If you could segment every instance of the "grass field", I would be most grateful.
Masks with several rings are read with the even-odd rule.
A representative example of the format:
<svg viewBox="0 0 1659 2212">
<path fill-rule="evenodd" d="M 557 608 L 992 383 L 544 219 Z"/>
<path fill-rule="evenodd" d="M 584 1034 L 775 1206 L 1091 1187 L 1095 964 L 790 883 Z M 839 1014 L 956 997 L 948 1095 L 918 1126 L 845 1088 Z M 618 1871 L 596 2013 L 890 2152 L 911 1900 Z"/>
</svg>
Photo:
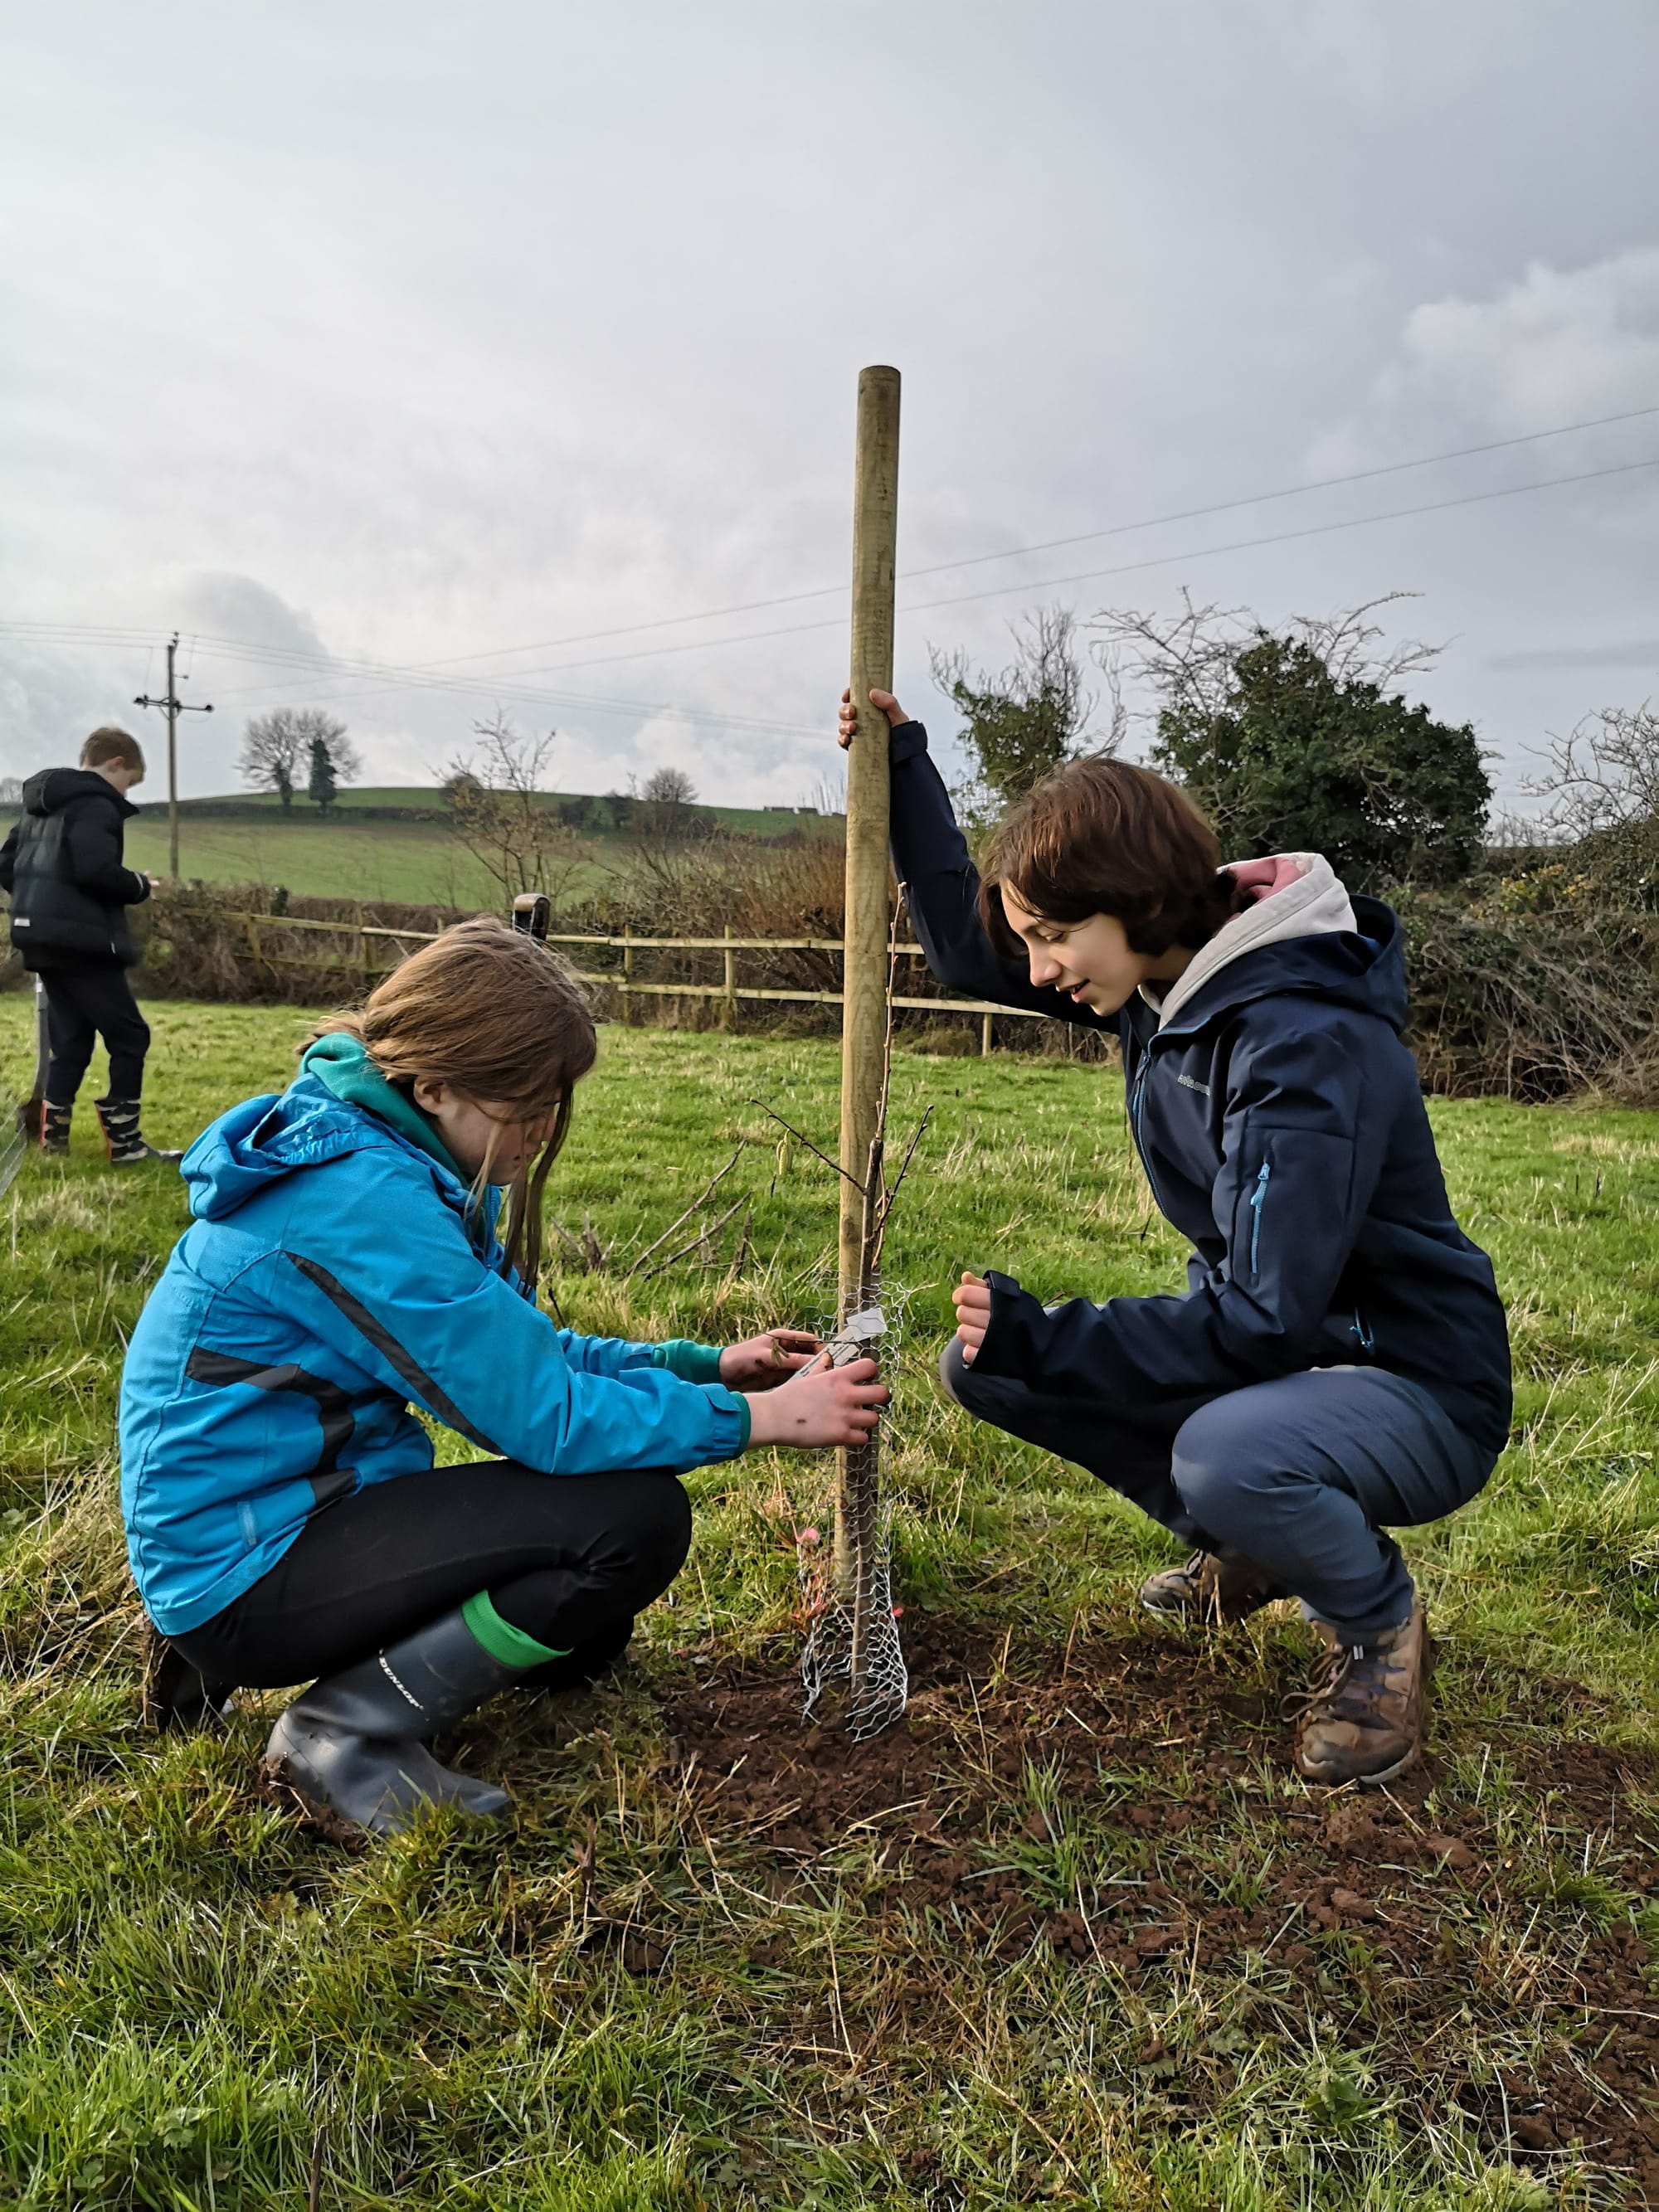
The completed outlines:
<svg viewBox="0 0 1659 2212">
<path fill-rule="evenodd" d="M 287 820 L 274 811 L 270 819 L 185 818 L 180 829 L 180 876 L 188 880 L 281 884 L 298 896 L 448 905 L 473 908 L 500 903 L 500 887 L 441 824 L 384 821 L 355 823 L 349 814 L 325 823 L 309 814 Z M 169 847 L 165 814 L 129 823 L 125 836 L 128 864 L 164 877 L 167 871 Z"/>
<path fill-rule="evenodd" d="M 894 1118 L 937 1109 L 893 1230 L 890 1274 L 913 1291 L 890 1451 L 896 1582 L 914 1681 L 910 1716 L 866 1752 L 799 1723 L 796 1530 L 822 1520 L 826 1468 L 767 1454 L 690 1478 L 699 1528 L 690 1565 L 614 1683 L 568 1700 L 500 1700 L 454 1748 L 515 1794 L 507 1832 L 447 1825 L 354 1856 L 253 1794 L 253 1760 L 278 1699 L 247 1698 L 220 1731 L 155 1740 L 136 1720 L 138 1621 L 119 1542 L 112 1420 L 122 1340 L 185 1217 L 175 1177 L 106 1170 L 82 1130 L 66 1167 L 31 1161 L 0 1212 L 12 1260 L 0 1329 L 0 1581 L 9 1763 L 0 1880 L 0 2197 L 24 2207 L 299 2208 L 399 2206 L 599 2212 L 1003 2206 L 1473 2212 L 1659 2201 L 1654 2098 L 1656 1763 L 1659 1116 L 1455 1103 L 1434 1109 L 1455 1200 L 1512 1300 L 1518 1367 L 1516 1442 L 1473 1509 L 1407 1540 L 1443 1644 L 1428 1770 L 1365 1804 L 1296 1781 L 1278 1701 L 1300 1679 L 1306 1632 L 1283 1609 L 1214 1636 L 1161 1632 L 1133 1607 L 1135 1579 L 1170 1548 L 1088 1476 L 973 1426 L 930 1383 L 951 1280 L 963 1263 L 1007 1265 L 1045 1295 L 1170 1287 L 1182 1255 L 1146 1205 L 1111 1072 L 1049 1061 L 902 1059 Z M 555 1284 L 577 1326 L 721 1338 L 822 1311 L 835 1204 L 827 1173 L 799 1150 L 781 1164 L 758 1098 L 828 1144 L 836 1128 L 834 1046 L 610 1029 L 556 1179 L 555 1212 L 612 1262 Z M 156 1006 L 153 1132 L 180 1143 L 231 1098 L 284 1081 L 302 1019 L 290 1012 Z M 738 1145 L 755 1216 L 744 1271 L 675 1269 L 632 1293 L 617 1273 Z M 26 1002 L 0 1000 L 4 1065 L 21 1065 Z"/>
<path fill-rule="evenodd" d="M 439 792 L 401 787 L 373 787 L 343 793 L 329 817 L 302 799 L 286 813 L 273 794 L 207 802 L 204 812 L 187 803 L 181 808 L 179 870 L 187 881 L 280 884 L 296 895 L 478 908 L 500 903 L 500 888 L 440 819 L 416 817 L 440 810 Z M 828 818 L 753 809 L 712 807 L 700 810 L 726 828 L 750 836 L 775 837 L 794 830 L 828 834 L 840 826 Z M 168 871 L 169 842 L 166 805 L 151 803 L 125 828 L 126 856 L 130 865 L 161 876 Z M 580 896 L 626 862 L 631 850 L 628 837 L 613 833 L 583 836 L 581 844 L 589 863 L 566 884 L 567 896 Z M 391 810 L 407 810 L 410 818 L 398 819 Z"/>
</svg>

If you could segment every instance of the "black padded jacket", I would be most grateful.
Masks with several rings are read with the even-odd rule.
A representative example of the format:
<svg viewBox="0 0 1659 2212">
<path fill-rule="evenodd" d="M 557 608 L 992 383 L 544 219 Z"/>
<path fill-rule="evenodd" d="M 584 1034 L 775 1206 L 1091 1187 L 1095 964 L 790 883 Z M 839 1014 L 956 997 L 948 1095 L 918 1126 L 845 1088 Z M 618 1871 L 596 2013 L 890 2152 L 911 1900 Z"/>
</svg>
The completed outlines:
<svg viewBox="0 0 1659 2212">
<path fill-rule="evenodd" d="M 90 962 L 132 965 L 137 958 L 125 910 L 149 896 L 149 879 L 123 863 L 124 824 L 138 810 L 101 775 L 80 769 L 52 769 L 33 775 L 22 786 L 23 812 L 0 848 L 0 886 L 11 896 L 10 940 L 29 970 L 67 967 Z"/>
</svg>

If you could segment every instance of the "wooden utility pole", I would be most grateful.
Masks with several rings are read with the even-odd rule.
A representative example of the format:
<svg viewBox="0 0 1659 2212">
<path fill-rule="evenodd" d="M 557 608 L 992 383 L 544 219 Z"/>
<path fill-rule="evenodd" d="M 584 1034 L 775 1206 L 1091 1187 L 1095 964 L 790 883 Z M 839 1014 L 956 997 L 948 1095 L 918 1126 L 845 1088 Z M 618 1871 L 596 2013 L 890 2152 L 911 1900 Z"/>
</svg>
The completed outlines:
<svg viewBox="0 0 1659 2212">
<path fill-rule="evenodd" d="M 851 691 L 857 726 L 848 754 L 842 1111 L 840 1145 L 839 1304 L 841 1323 L 878 1299 L 872 1252 L 881 1188 L 881 1118 L 889 960 L 889 727 L 885 715 L 870 704 L 871 689 L 890 690 L 892 683 L 900 398 L 900 374 L 888 366 L 863 369 L 858 385 L 851 625 Z M 877 1444 L 838 1453 L 835 1566 L 839 1596 L 854 1605 L 854 1676 L 857 1685 L 860 1638 L 855 1584 L 874 1553 L 878 1469 Z"/>
<path fill-rule="evenodd" d="M 166 711 L 167 724 L 168 809 L 169 836 L 169 876 L 176 882 L 179 873 L 179 842 L 177 783 L 176 734 L 178 715 L 184 711 L 214 712 L 212 704 L 189 705 L 177 696 L 177 682 L 189 680 L 174 676 L 179 635 L 175 632 L 166 647 L 167 683 L 165 698 L 138 696 L 133 702 L 145 708 L 159 708 Z"/>
</svg>

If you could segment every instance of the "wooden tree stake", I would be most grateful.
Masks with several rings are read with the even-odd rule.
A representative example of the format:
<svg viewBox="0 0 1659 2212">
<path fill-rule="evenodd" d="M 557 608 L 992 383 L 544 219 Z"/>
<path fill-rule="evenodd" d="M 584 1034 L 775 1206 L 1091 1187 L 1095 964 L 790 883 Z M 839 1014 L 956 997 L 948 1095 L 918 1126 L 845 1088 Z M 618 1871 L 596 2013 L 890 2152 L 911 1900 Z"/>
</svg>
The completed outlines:
<svg viewBox="0 0 1659 2212">
<path fill-rule="evenodd" d="M 868 702 L 872 688 L 891 689 L 893 660 L 900 377 L 891 367 L 871 367 L 860 373 L 858 389 L 852 588 L 851 689 L 857 726 L 848 754 L 842 1111 L 840 1142 L 839 1305 L 841 1322 L 875 1300 L 872 1233 L 880 1194 L 884 1053 L 889 984 L 889 730 L 885 716 Z M 837 1460 L 835 1572 L 838 1593 L 854 1610 L 854 1652 L 860 1644 L 856 1586 L 876 1534 L 878 1456 L 874 1442 Z"/>
</svg>

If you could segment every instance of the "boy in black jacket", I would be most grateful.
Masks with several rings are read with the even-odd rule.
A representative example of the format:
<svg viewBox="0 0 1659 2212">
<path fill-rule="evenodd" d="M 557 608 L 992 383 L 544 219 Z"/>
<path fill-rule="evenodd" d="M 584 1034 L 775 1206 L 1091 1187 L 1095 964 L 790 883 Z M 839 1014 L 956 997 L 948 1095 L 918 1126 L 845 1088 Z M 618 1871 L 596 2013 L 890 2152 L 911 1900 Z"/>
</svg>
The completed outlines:
<svg viewBox="0 0 1659 2212">
<path fill-rule="evenodd" d="M 136 1003 L 125 970 L 137 960 L 125 909 L 149 897 L 154 879 L 124 866 L 124 821 L 137 811 L 125 794 L 146 773 L 138 741 L 118 727 L 94 730 L 82 749 L 78 768 L 42 770 L 25 781 L 23 813 L 0 849 L 0 885 L 11 897 L 10 937 L 27 970 L 39 975 L 46 993 L 51 1055 L 39 1136 L 45 1152 L 67 1152 L 74 1101 L 99 1034 L 109 1054 L 109 1091 L 95 1105 L 111 1161 L 119 1164 L 180 1156 L 149 1147 L 139 1128 L 143 1074 L 150 1032 Z"/>
<path fill-rule="evenodd" d="M 1400 923 L 1386 905 L 1349 895 L 1319 855 L 1285 854 L 1222 869 L 1214 834 L 1184 793 L 1146 769 L 1101 757 L 1073 762 L 1036 790 L 996 832 L 981 883 L 918 725 L 878 690 L 870 699 L 890 723 L 892 860 L 932 971 L 951 988 L 1119 1034 L 1132 1133 L 1158 1207 L 1192 1243 L 1186 1294 L 1042 1305 L 1008 1275 L 966 1276 L 954 1294 L 960 1325 L 940 1366 L 946 1390 L 975 1414 L 1085 1467 L 1194 1548 L 1187 1564 L 1151 1577 L 1141 1601 L 1160 1613 L 1239 1620 L 1275 1597 L 1297 1596 L 1325 1646 L 1298 1727 L 1297 1765 L 1320 1783 L 1384 1784 L 1419 1756 L 1430 1647 L 1421 1601 L 1389 1528 L 1441 1518 L 1477 1494 L 1505 1444 L 1511 1405 L 1508 1334 L 1490 1262 L 1453 1218 L 1412 1057 L 1400 1038 L 1407 1003 Z M 843 702 L 842 743 L 853 736 L 854 709 Z"/>
</svg>

